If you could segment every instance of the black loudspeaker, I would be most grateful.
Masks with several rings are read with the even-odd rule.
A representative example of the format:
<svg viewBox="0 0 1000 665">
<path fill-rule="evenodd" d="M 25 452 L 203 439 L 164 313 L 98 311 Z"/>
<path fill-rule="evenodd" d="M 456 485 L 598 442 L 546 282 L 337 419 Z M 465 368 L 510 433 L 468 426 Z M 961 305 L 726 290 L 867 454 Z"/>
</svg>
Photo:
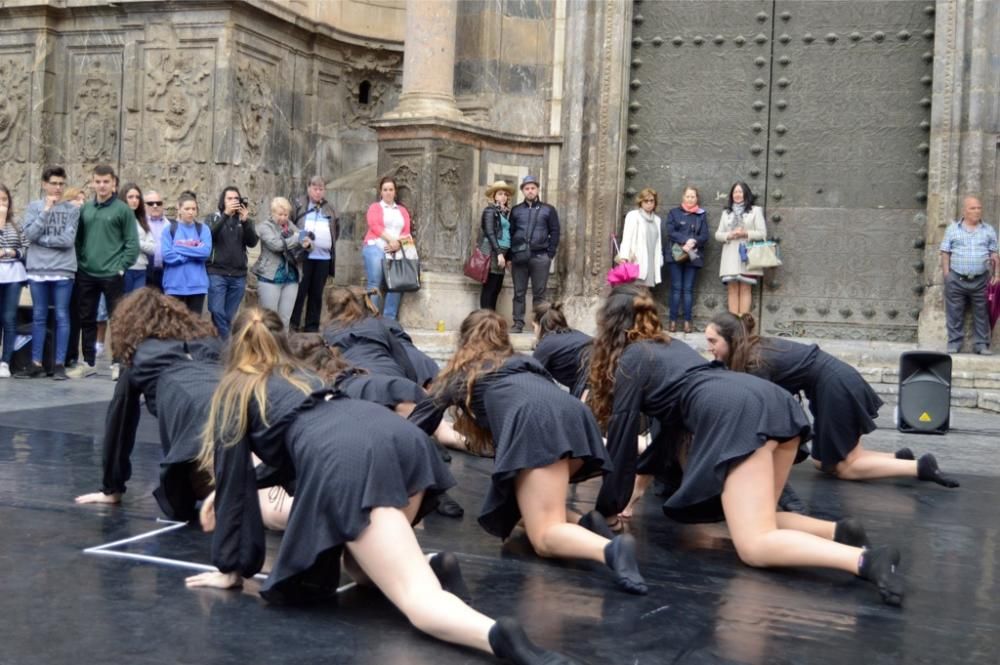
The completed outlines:
<svg viewBox="0 0 1000 665">
<path fill-rule="evenodd" d="M 945 434 L 949 428 L 952 366 L 952 359 L 948 354 L 936 352 L 912 351 L 903 353 L 900 358 L 897 427 L 899 431 L 907 433 Z"/>
</svg>

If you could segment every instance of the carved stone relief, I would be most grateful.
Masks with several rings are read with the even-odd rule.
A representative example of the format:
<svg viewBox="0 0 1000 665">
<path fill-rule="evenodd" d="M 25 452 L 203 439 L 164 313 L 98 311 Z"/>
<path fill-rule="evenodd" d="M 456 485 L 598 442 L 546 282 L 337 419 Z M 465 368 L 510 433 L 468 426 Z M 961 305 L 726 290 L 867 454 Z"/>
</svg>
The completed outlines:
<svg viewBox="0 0 1000 665">
<path fill-rule="evenodd" d="M 120 115 L 119 72 L 112 72 L 104 60 L 96 60 L 90 68 L 80 74 L 73 100 L 71 123 L 71 133 L 74 157 L 85 163 L 112 163 L 117 161 Z"/>
<path fill-rule="evenodd" d="M 246 151 L 245 155 L 251 163 L 259 163 L 265 156 L 265 149 L 270 139 L 274 116 L 274 96 L 271 81 L 273 76 L 263 64 L 248 62 L 237 67 L 236 78 L 236 92 L 237 106 L 243 138 L 243 146 Z"/>
<path fill-rule="evenodd" d="M 183 51 L 150 50 L 146 54 L 145 108 L 146 120 L 145 127 L 147 154 L 163 154 L 163 159 L 204 163 L 210 159 L 212 143 L 210 110 L 213 97 L 213 50 L 209 48 L 189 48 Z"/>
<path fill-rule="evenodd" d="M 15 161 L 24 163 L 28 158 L 28 142 L 30 131 L 27 122 L 30 91 L 31 68 L 27 57 L 10 55 L 5 55 L 0 61 L 0 133 L 0 161 L 5 162 Z"/>
<path fill-rule="evenodd" d="M 348 73 L 343 80 L 345 105 L 344 124 L 353 130 L 366 125 L 371 120 L 379 117 L 391 106 L 390 101 L 399 94 L 391 82 L 386 79 L 385 75 L 374 69 L 359 69 L 351 66 Z M 367 90 L 367 102 L 362 103 L 359 97 L 361 87 L 366 81 L 369 86 Z"/>
</svg>

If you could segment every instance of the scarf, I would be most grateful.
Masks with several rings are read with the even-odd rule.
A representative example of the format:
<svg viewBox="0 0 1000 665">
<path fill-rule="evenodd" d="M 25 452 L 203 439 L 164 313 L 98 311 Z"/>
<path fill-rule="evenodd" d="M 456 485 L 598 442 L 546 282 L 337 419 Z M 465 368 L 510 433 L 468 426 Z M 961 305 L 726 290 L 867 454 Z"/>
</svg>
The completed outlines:
<svg viewBox="0 0 1000 665">
<path fill-rule="evenodd" d="M 741 203 L 733 203 L 732 209 L 733 217 L 729 224 L 729 228 L 732 229 L 738 228 L 743 226 L 742 217 L 745 212 L 745 204 Z"/>
<path fill-rule="evenodd" d="M 689 206 L 688 204 L 682 203 L 681 208 L 687 213 L 691 214 L 700 212 L 700 206 L 696 203 Z"/>
</svg>

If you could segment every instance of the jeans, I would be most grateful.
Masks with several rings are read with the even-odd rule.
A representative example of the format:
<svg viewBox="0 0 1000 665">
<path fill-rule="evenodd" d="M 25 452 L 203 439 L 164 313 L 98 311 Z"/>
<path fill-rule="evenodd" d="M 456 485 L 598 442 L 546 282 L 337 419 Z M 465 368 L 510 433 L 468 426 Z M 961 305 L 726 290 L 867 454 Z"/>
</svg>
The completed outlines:
<svg viewBox="0 0 1000 665">
<path fill-rule="evenodd" d="M 124 279 L 124 294 L 128 294 L 138 289 L 142 288 L 146 285 L 147 271 L 146 269 L 136 270 L 130 269 L 125 272 Z"/>
<path fill-rule="evenodd" d="M 64 279 L 56 281 L 30 281 L 29 285 L 33 306 L 32 335 L 32 361 L 37 364 L 42 364 L 46 332 L 49 306 L 53 305 L 55 317 L 54 364 L 64 366 L 70 334 L 70 303 L 73 290 L 74 279 Z"/>
<path fill-rule="evenodd" d="M 82 351 L 84 361 L 92 367 L 95 363 L 98 308 L 101 295 L 105 295 L 109 315 L 113 315 L 115 308 L 122 297 L 124 286 L 124 277 L 117 275 L 113 277 L 101 278 L 89 275 L 82 271 L 78 271 L 76 279 L 76 285 L 79 304 L 82 335 Z"/>
<path fill-rule="evenodd" d="M 208 308 L 220 338 L 228 338 L 232 322 L 235 318 L 244 295 L 246 282 L 246 276 L 228 276 L 209 273 Z"/>
<path fill-rule="evenodd" d="M 513 307 L 513 321 L 515 326 L 524 327 L 525 302 L 529 279 L 531 283 L 533 307 L 546 300 L 545 295 L 551 260 L 547 253 L 533 254 L 528 263 L 524 264 L 513 263 L 511 268 L 514 288 Z"/>
<path fill-rule="evenodd" d="M 3 341 L 1 361 L 9 364 L 14 351 L 14 345 L 16 337 L 16 325 L 17 311 L 23 282 L 10 282 L 8 283 L 0 283 L 0 321 L 2 325 Z"/>
<path fill-rule="evenodd" d="M 693 294 L 693 288 L 699 269 L 686 263 L 669 262 L 670 272 L 670 310 L 669 317 L 671 321 L 678 321 L 682 304 L 683 302 L 683 316 L 685 321 L 692 322 Z"/>
<path fill-rule="evenodd" d="M 290 315 L 290 322 L 295 327 L 305 332 L 318 332 L 321 317 L 323 302 L 323 295 L 330 268 L 330 261 L 325 259 L 318 260 L 306 259 L 302 264 L 302 278 L 298 285 L 298 289 L 293 308 Z M 305 323 L 301 322 L 303 305 L 305 305 Z"/>
<path fill-rule="evenodd" d="M 162 292 L 163 267 L 154 267 L 151 262 L 147 268 L 145 281 L 145 285 L 160 291 Z"/>
<path fill-rule="evenodd" d="M 385 257 L 385 252 L 376 245 L 364 245 L 362 252 L 362 256 L 365 267 L 367 284 L 368 289 L 381 289 L 383 277 L 382 261 Z M 403 293 L 386 293 L 385 302 L 382 314 L 385 318 L 397 319 Z M 381 292 L 372 295 L 373 304 L 378 308 L 382 307 Z"/>
</svg>

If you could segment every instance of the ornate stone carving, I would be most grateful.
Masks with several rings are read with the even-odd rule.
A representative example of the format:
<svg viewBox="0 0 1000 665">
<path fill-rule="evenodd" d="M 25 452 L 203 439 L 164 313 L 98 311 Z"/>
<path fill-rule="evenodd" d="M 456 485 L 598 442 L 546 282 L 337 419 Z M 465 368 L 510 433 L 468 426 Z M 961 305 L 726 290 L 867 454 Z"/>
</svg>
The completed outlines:
<svg viewBox="0 0 1000 665">
<path fill-rule="evenodd" d="M 398 92 L 385 76 L 376 69 L 359 69 L 352 66 L 343 81 L 344 86 L 345 112 L 343 121 L 349 128 L 354 129 L 364 126 L 373 119 L 381 116 L 389 105 L 390 98 L 398 96 Z M 359 92 L 364 81 L 370 85 L 367 91 L 368 98 L 366 103 L 362 103 L 359 98 Z"/>
<path fill-rule="evenodd" d="M 30 131 L 21 120 L 27 117 L 29 93 L 30 68 L 24 66 L 24 63 L 11 58 L 0 61 L 0 99 L 0 162 L 14 161 L 23 162 L 27 160 L 27 141 Z"/>
<path fill-rule="evenodd" d="M 236 73 L 236 92 L 237 106 L 244 143 L 250 161 L 259 162 L 264 155 L 264 149 L 270 136 L 273 122 L 273 90 L 266 67 L 256 63 L 247 63 L 239 66 Z"/>
<path fill-rule="evenodd" d="M 459 186 L 461 182 L 461 175 L 457 167 L 451 167 L 439 172 L 439 187 L 437 201 L 437 220 L 439 227 L 453 233 L 458 225 L 462 207 L 460 200 Z"/>
<path fill-rule="evenodd" d="M 74 98 L 71 135 L 76 155 L 85 163 L 112 162 L 117 161 L 118 132 L 120 109 L 120 98 L 115 79 L 110 72 L 105 71 L 100 60 L 96 60 L 93 68 L 83 74 Z"/>
<path fill-rule="evenodd" d="M 204 163 L 210 156 L 211 140 L 208 108 L 211 102 L 213 67 L 207 53 L 198 49 L 182 51 L 150 52 L 146 70 L 147 88 L 145 109 L 152 121 L 147 134 L 151 153 L 166 150 L 164 157 L 169 160 L 191 160 Z"/>
</svg>

